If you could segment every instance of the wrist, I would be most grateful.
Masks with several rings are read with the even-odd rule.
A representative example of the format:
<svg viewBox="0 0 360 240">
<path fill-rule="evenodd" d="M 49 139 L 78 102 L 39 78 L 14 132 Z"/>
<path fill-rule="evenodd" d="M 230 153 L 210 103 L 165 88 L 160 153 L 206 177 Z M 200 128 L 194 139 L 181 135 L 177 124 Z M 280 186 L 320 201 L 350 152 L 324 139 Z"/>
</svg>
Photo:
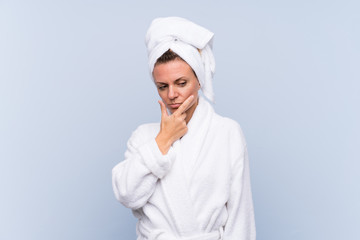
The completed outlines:
<svg viewBox="0 0 360 240">
<path fill-rule="evenodd" d="M 167 153 L 169 150 L 172 144 L 172 142 L 168 137 L 164 136 L 160 133 L 159 133 L 155 139 L 155 140 L 157 144 L 159 149 L 163 155 L 167 154 Z"/>
</svg>

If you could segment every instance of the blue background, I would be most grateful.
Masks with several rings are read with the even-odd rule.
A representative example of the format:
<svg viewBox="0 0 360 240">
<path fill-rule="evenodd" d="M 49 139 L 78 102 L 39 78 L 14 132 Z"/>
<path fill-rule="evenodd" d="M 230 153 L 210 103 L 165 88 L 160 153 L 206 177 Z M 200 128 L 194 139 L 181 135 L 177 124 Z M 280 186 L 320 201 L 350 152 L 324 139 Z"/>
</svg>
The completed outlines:
<svg viewBox="0 0 360 240">
<path fill-rule="evenodd" d="M 283 0 L 233 1 L 102 1 L 98 0 L 80 1 L 40 1 L 0 0 L 0 239 L 68 240 L 89 239 L 135 239 L 135 220 L 130 211 L 115 201 L 111 186 L 111 168 L 122 160 L 127 140 L 134 129 L 141 123 L 160 121 L 157 93 L 148 73 L 144 35 L 152 19 L 159 16 L 183 16 L 215 32 L 214 51 L 217 63 L 217 71 L 214 82 L 216 98 L 215 109 L 219 114 L 233 118 L 240 123 L 246 136 L 249 148 L 258 240 L 356 240 L 360 239 L 360 153 L 360 83 L 359 65 L 360 61 L 360 5 L 358 1 L 322 0 L 287 1 Z"/>
</svg>

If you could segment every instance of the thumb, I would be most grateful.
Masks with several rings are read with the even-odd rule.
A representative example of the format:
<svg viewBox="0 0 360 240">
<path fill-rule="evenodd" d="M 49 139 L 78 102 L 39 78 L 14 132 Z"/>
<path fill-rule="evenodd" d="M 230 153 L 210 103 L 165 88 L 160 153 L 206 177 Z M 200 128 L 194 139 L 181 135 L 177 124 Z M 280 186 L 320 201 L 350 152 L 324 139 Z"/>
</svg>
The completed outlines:
<svg viewBox="0 0 360 240">
<path fill-rule="evenodd" d="M 168 116 L 168 115 L 165 104 L 164 104 L 162 100 L 159 100 L 158 102 L 160 105 L 162 117 L 164 116 Z"/>
</svg>

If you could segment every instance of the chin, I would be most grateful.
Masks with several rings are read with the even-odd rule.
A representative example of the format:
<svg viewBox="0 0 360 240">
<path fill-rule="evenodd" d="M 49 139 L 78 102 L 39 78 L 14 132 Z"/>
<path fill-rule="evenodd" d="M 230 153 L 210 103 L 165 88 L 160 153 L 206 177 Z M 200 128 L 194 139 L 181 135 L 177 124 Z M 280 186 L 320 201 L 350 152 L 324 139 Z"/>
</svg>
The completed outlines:
<svg viewBox="0 0 360 240">
<path fill-rule="evenodd" d="M 174 113 L 177 109 L 173 109 L 169 107 L 167 107 L 167 109 L 170 113 Z"/>
</svg>

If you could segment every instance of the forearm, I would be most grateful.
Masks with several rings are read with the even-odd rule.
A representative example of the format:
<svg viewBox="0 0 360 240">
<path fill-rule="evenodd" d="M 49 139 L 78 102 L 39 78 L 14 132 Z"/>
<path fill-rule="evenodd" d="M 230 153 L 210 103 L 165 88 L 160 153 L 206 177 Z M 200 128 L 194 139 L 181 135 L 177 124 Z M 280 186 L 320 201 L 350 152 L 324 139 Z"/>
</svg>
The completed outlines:
<svg viewBox="0 0 360 240">
<path fill-rule="evenodd" d="M 233 178 L 231 188 L 230 197 L 227 203 L 227 207 L 229 216 L 225 227 L 224 236 L 224 240 L 230 240 L 234 239 L 245 240 L 256 240 L 256 234 L 253 203 L 251 189 L 249 169 L 249 164 L 247 155 L 247 151 L 245 149 L 244 157 L 240 158 L 238 162 L 237 167 L 234 166 L 233 171 Z"/>
<path fill-rule="evenodd" d="M 154 140 L 152 140 L 139 147 L 128 149 L 125 155 L 126 159 L 114 167 L 112 173 L 113 188 L 116 198 L 127 207 L 134 209 L 141 207 L 148 201 L 155 189 L 158 179 L 163 177 L 168 171 L 171 165 L 171 160 L 170 155 L 162 155 Z"/>
<path fill-rule="evenodd" d="M 113 188 L 116 199 L 120 202 L 125 206 L 132 209 L 136 209 L 142 207 L 147 201 L 152 194 L 156 185 L 157 177 L 147 168 L 141 163 L 139 159 L 127 159 L 115 166 L 112 171 L 112 180 Z"/>
</svg>

